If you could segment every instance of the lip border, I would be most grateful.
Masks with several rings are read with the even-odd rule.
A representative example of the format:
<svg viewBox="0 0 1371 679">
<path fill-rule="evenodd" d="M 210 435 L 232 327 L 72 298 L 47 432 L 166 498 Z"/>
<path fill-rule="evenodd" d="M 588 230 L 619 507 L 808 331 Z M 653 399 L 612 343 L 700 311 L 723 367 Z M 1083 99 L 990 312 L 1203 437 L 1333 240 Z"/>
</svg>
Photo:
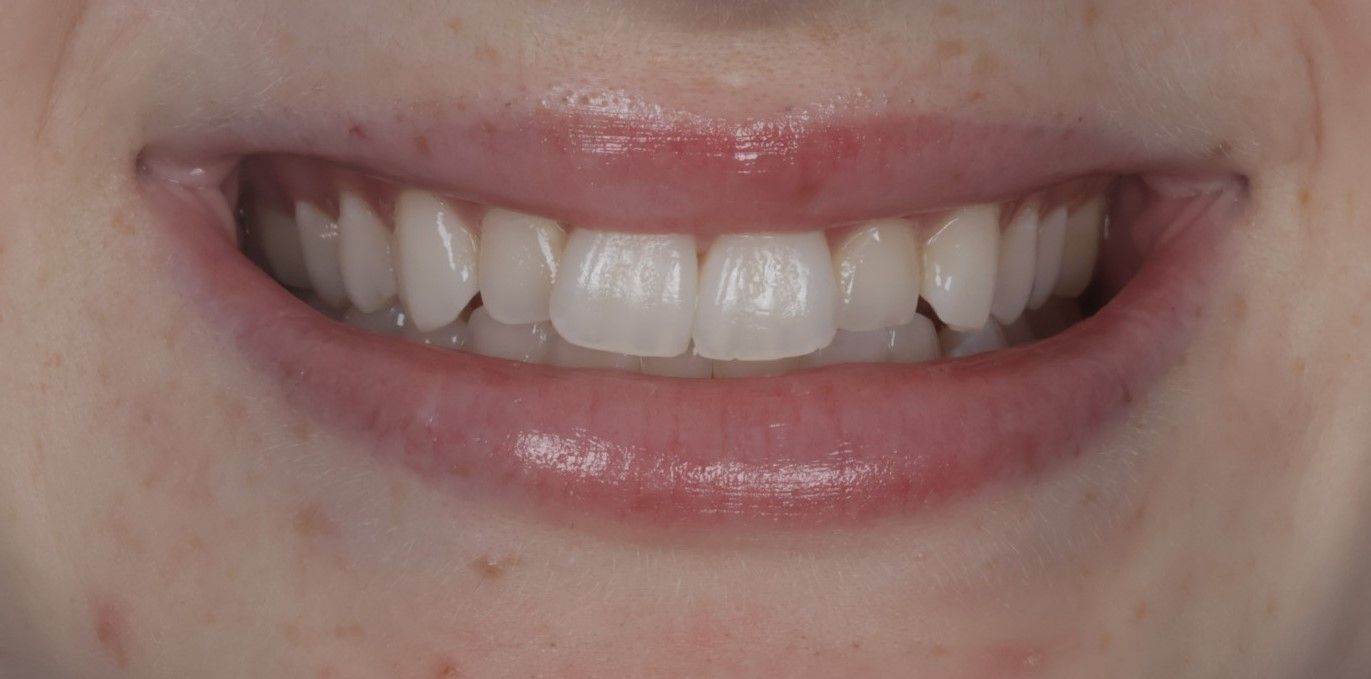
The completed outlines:
<svg viewBox="0 0 1371 679">
<path fill-rule="evenodd" d="M 178 274 L 204 311 L 204 321 L 223 331 L 250 365 L 280 384 L 286 397 L 311 415 L 357 434 L 381 455 L 457 492 L 490 491 L 501 497 L 521 497 L 541 507 L 661 524 L 750 521 L 811 525 L 876 518 L 922 509 L 969 494 L 993 482 L 1030 478 L 1082 453 L 1090 435 L 1123 411 L 1180 356 L 1204 307 L 1221 246 L 1242 200 L 1226 193 L 1174 198 L 1192 205 L 1174 216 L 1191 222 L 1160 248 L 1115 299 L 1093 316 L 1059 336 L 1034 344 L 970 358 L 904 366 L 838 366 L 795 375 L 722 381 L 695 381 L 528 365 L 421 346 L 336 324 L 289 294 L 240 254 L 197 191 L 144 175 L 139 182 L 150 215 L 165 226 Z M 532 402 L 538 406 L 513 415 L 500 406 Z M 729 400 L 743 405 L 737 414 L 726 407 Z"/>
</svg>

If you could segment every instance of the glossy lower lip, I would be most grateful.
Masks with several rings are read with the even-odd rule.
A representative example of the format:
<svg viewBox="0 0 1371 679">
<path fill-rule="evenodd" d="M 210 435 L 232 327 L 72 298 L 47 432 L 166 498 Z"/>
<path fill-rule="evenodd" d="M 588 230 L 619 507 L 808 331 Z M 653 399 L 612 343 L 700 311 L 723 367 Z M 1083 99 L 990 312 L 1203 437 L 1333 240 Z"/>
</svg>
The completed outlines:
<svg viewBox="0 0 1371 679">
<path fill-rule="evenodd" d="M 1099 427 L 1127 411 L 1129 404 L 1178 358 L 1207 297 L 1208 282 L 1223 259 L 1218 251 L 1238 201 L 1229 195 L 1166 199 L 1155 210 L 1169 221 L 1188 221 L 1103 311 L 1054 340 L 974 358 L 912 366 L 847 366 L 776 378 L 717 381 L 692 381 L 534 366 L 423 347 L 338 325 L 297 301 L 236 252 L 213 213 L 185 198 L 191 193 L 147 177 L 143 187 L 153 216 L 164 222 L 184 277 L 210 322 L 236 345 L 252 365 L 270 375 L 300 408 L 371 443 L 381 457 L 406 465 L 436 483 L 463 491 L 489 490 L 545 506 L 657 522 L 766 519 L 808 523 L 883 516 L 916 510 L 969 493 L 993 481 L 1023 482 L 1086 449 Z"/>
</svg>

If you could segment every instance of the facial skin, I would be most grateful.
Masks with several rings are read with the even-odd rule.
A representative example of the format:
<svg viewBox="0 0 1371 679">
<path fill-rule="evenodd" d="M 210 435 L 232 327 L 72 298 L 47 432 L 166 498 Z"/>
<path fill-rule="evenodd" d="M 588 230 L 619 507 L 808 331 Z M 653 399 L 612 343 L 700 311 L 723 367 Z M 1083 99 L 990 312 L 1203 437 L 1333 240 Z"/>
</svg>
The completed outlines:
<svg viewBox="0 0 1371 679">
<path fill-rule="evenodd" d="M 588 0 L 584 2 L 206 2 L 17 0 L 0 30 L 0 484 L 0 675 L 25 677 L 918 676 L 1356 677 L 1371 671 L 1371 543 L 1371 364 L 1362 347 L 1371 312 L 1371 214 L 1363 161 L 1371 152 L 1371 5 L 1354 0 L 934 2 Z M 1091 446 L 1133 461 L 1101 471 L 1084 462 L 1050 478 L 989 491 L 937 510 L 849 528 L 655 531 L 447 493 L 369 455 L 366 442 L 303 411 L 200 315 L 138 190 L 137 156 L 151 145 L 186 146 L 213 129 L 378 115 L 400 102 L 498 112 L 502 103 L 590 92 L 714 116 L 755 117 L 792 107 L 863 112 L 917 109 L 978 119 L 1044 121 L 1079 108 L 1142 144 L 1184 151 L 1217 149 L 1251 185 L 1250 204 L 1220 261 L 1218 279 L 1187 355 Z M 587 107 L 625 104 L 591 97 Z"/>
</svg>

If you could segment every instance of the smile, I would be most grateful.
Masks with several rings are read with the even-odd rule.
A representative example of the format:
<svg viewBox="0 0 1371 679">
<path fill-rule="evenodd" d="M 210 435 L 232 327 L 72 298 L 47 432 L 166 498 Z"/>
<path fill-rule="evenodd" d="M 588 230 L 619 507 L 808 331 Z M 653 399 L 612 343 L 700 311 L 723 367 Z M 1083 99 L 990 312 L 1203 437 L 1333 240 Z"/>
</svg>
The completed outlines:
<svg viewBox="0 0 1371 679">
<path fill-rule="evenodd" d="M 453 127 L 434 134 L 350 126 L 307 148 L 265 139 L 239 150 L 206 144 L 195 153 L 148 151 L 142 162 L 144 194 L 169 231 L 187 283 L 207 315 L 289 398 L 372 442 L 377 454 L 457 492 L 485 492 L 538 506 L 657 523 L 758 520 L 806 525 L 871 518 L 931 508 L 996 483 L 1029 483 L 1086 454 L 1093 434 L 1125 412 L 1182 354 L 1246 192 L 1241 177 L 1203 160 L 1128 156 L 1061 130 L 990 128 L 930 120 L 736 125 L 571 115 L 533 118 L 505 129 Z M 1012 150 L 1013 166 L 991 162 Z M 979 139 L 961 150 L 947 141 Z"/>
</svg>

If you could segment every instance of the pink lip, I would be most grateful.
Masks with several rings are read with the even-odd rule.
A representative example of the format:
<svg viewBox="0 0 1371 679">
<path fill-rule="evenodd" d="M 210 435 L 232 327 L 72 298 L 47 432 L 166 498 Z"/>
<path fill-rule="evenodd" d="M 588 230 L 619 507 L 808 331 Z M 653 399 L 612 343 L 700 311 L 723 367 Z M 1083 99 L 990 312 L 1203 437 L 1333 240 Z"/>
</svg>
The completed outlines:
<svg viewBox="0 0 1371 679">
<path fill-rule="evenodd" d="M 969 122 L 936 115 L 876 115 L 853 121 L 801 113 L 763 120 L 724 121 L 686 112 L 666 112 L 655 109 L 565 111 L 543 107 L 524 114 L 408 113 L 402 116 L 344 117 L 329 123 L 283 119 L 214 131 L 214 136 L 163 142 L 161 152 L 202 157 L 216 152 L 298 154 L 354 165 L 407 184 L 436 188 L 460 198 L 532 212 L 581 226 L 618 230 L 708 234 L 744 230 L 809 230 L 862 219 L 914 213 L 973 203 L 1009 200 L 1078 176 L 1147 169 L 1149 163 L 1196 171 L 1214 170 L 1213 158 L 1178 152 L 1144 155 L 1136 144 L 1091 126 L 1084 118 L 1069 126 Z"/>
<path fill-rule="evenodd" d="M 847 366 L 784 377 L 727 381 L 688 381 L 524 365 L 460 353 L 434 350 L 338 325 L 294 299 L 236 251 L 213 216 L 164 181 L 146 178 L 148 204 L 165 223 L 182 272 L 207 315 L 257 367 L 274 377 L 299 406 L 370 441 L 381 456 L 406 465 L 436 483 L 461 489 L 494 489 L 545 505 L 658 522 L 739 519 L 787 520 L 812 523 L 906 512 L 970 493 L 993 481 L 1023 481 L 1083 452 L 1099 427 L 1126 411 L 1131 401 L 1178 358 L 1201 308 L 1235 202 L 1222 196 L 1158 199 L 1156 215 L 1186 215 L 1187 224 L 1167 224 L 1175 237 L 1159 249 L 1118 297 L 1090 320 L 1047 342 L 968 359 L 913 366 Z"/>
</svg>

